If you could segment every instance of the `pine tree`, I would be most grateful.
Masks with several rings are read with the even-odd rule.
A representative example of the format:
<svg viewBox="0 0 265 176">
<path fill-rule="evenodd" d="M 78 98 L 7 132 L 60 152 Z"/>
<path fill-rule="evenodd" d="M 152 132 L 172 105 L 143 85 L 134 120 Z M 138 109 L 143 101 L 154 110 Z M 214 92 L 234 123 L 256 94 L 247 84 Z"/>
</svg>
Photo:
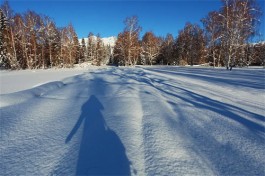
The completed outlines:
<svg viewBox="0 0 265 176">
<path fill-rule="evenodd" d="M 0 67 L 8 68 L 6 67 L 8 67 L 8 63 L 6 47 L 5 43 L 6 41 L 4 37 L 5 32 L 6 28 L 6 22 L 7 22 L 5 17 L 2 11 L 2 9 L 0 9 Z"/>
<path fill-rule="evenodd" d="M 95 47 L 96 45 L 95 50 L 95 56 L 93 62 L 94 65 L 100 66 L 104 56 L 103 45 L 100 35 L 98 34 L 96 38 L 96 42 Z"/>
<path fill-rule="evenodd" d="M 80 48 L 80 59 L 79 63 L 81 63 L 85 61 L 86 59 L 87 61 L 87 50 L 85 40 L 86 39 L 82 38 Z"/>
<path fill-rule="evenodd" d="M 94 35 L 91 31 L 88 36 L 87 47 L 87 61 L 92 62 L 94 60 L 95 46 Z"/>
<path fill-rule="evenodd" d="M 110 45 L 105 46 L 104 44 L 103 47 L 103 58 L 102 62 L 103 64 L 107 64 L 111 63 L 112 57 L 112 49 Z"/>
<path fill-rule="evenodd" d="M 0 8 L 6 21 L 5 30 L 1 31 L 3 32 L 3 46 L 6 57 L 4 59 L 4 67 L 7 68 L 16 69 L 20 68 L 20 64 L 18 60 L 16 46 L 16 39 L 15 37 L 17 34 L 14 28 L 15 28 L 14 22 L 15 20 L 13 15 L 13 11 L 10 7 L 8 1 L 4 1 Z"/>
</svg>

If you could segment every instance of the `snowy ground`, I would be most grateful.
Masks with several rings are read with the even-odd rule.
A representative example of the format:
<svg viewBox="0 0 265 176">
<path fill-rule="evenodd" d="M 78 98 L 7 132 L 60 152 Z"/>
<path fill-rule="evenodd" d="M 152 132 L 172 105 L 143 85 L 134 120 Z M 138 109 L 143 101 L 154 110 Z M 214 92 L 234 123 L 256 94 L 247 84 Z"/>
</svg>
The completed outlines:
<svg viewBox="0 0 265 176">
<path fill-rule="evenodd" d="M 0 145 L 0 175 L 151 175 L 265 175 L 265 152 L 264 148 L 265 140 L 265 93 L 265 69 L 235 69 L 230 72 L 223 69 L 186 68 L 176 67 L 150 67 L 128 68 L 107 67 L 99 69 L 56 71 L 58 77 L 52 77 L 54 71 L 40 71 L 36 74 L 29 71 L 9 72 L 1 72 L 0 119 L 1 130 Z M 20 92 L 14 92 L 23 89 L 28 89 Z M 36 83 L 37 78 L 43 79 Z M 38 85 L 42 82 L 47 84 Z"/>
</svg>

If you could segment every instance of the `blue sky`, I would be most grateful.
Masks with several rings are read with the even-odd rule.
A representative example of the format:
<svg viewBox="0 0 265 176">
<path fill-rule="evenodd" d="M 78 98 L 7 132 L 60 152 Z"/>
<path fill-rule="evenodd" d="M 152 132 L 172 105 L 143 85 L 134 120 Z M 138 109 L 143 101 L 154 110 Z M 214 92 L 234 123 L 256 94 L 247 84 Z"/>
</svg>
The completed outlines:
<svg viewBox="0 0 265 176">
<path fill-rule="evenodd" d="M 153 31 L 156 35 L 165 36 L 168 32 L 176 36 L 177 36 L 179 30 L 183 28 L 187 21 L 200 24 L 200 19 L 206 16 L 209 11 L 217 10 L 220 8 L 221 4 L 220 0 L 194 0 L 156 1 L 148 0 L 142 1 L 138 0 L 130 1 L 121 1 L 107 0 L 103 1 L 81 0 L 74 1 L 74 0 L 29 0 L 9 0 L 12 9 L 16 12 L 24 12 L 28 10 L 33 10 L 39 13 L 47 15 L 54 19 L 58 27 L 59 26 L 65 26 L 71 22 L 74 26 L 79 38 L 87 37 L 88 33 L 92 32 L 95 34 L 99 33 L 102 37 L 115 36 L 124 29 L 123 21 L 128 16 L 137 15 L 139 19 L 139 24 L 143 27 L 142 34 L 147 31 Z M 264 16 L 263 14 L 260 29 L 264 39 L 265 34 Z M 261 5 L 263 13 L 264 13 L 265 0 L 261 0 L 257 2 Z"/>
</svg>

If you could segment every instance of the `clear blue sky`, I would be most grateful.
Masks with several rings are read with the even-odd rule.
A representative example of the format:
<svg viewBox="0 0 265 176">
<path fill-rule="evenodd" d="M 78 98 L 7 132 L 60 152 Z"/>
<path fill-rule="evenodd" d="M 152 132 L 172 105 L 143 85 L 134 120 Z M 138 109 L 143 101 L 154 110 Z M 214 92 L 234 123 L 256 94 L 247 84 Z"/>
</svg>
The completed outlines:
<svg viewBox="0 0 265 176">
<path fill-rule="evenodd" d="M 143 29 L 141 33 L 152 30 L 157 35 L 164 36 L 168 33 L 172 33 L 176 37 L 179 30 L 183 28 L 187 21 L 200 24 L 200 19 L 206 16 L 209 11 L 217 10 L 220 8 L 221 4 L 220 0 L 179 0 L 163 1 L 147 0 L 121 1 L 107 0 L 103 1 L 83 0 L 53 0 L 9 0 L 12 9 L 16 12 L 24 12 L 28 10 L 33 10 L 39 13 L 47 15 L 54 19 L 58 27 L 65 26 L 71 22 L 74 26 L 79 38 L 87 37 L 88 33 L 92 32 L 95 34 L 100 33 L 101 37 L 115 36 L 124 29 L 123 21 L 128 16 L 137 15 L 139 19 L 139 22 Z M 265 33 L 264 16 L 263 14 L 260 29 L 264 40 Z M 262 12 L 264 13 L 265 1 L 263 0 L 258 1 L 262 8 Z M 4 0 L 0 0 L 1 3 Z"/>
</svg>

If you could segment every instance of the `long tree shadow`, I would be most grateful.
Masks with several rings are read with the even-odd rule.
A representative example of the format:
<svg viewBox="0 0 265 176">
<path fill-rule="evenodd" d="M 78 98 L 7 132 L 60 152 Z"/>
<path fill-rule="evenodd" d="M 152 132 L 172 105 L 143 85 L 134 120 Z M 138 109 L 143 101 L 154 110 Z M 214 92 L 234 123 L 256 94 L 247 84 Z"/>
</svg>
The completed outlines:
<svg viewBox="0 0 265 176">
<path fill-rule="evenodd" d="M 198 111 L 194 117 L 190 117 L 194 113 L 190 113 L 179 104 L 173 102 L 169 102 L 171 106 L 179 117 L 166 117 L 167 122 L 169 127 L 178 134 L 185 132 L 188 136 L 182 136 L 192 143 L 191 148 L 186 149 L 195 153 L 194 158 L 199 158 L 206 162 L 209 168 L 217 175 L 264 175 L 264 160 L 260 160 L 264 154 L 264 152 L 260 152 L 261 157 L 257 157 L 251 150 L 252 147 L 260 151 L 264 145 L 264 139 L 265 129 L 263 123 L 265 119 L 264 115 L 249 111 L 240 107 L 240 106 L 228 104 L 183 88 L 180 86 L 168 84 L 164 79 L 155 78 L 154 80 L 144 73 L 140 75 L 145 78 L 140 79 L 143 83 L 155 89 L 168 99 L 167 97 L 170 97 L 181 100 L 192 105 L 190 108 L 196 108 L 204 111 Z M 202 116 L 209 116 L 213 121 L 207 124 L 203 125 L 202 118 L 196 118 Z M 219 115 L 211 117 L 209 113 L 201 113 L 202 112 L 210 111 Z M 130 79 L 139 79 L 136 76 L 126 75 Z M 232 137 L 234 135 L 239 135 L 239 139 Z M 243 130 L 242 126 L 249 130 Z M 218 123 L 215 123 L 217 119 L 219 119 Z M 239 141 L 243 141 L 238 146 Z M 229 122 L 225 120 L 229 118 Z M 230 123 L 233 121 L 238 123 Z M 242 125 L 236 125 L 240 123 Z M 220 136 L 222 137 L 220 141 Z"/>
<path fill-rule="evenodd" d="M 98 99 L 93 95 L 92 95 L 86 103 L 82 107 L 82 112 L 78 120 L 73 128 L 67 137 L 65 143 L 69 142 L 83 123 L 83 133 L 82 135 L 79 153 L 76 169 L 76 175 L 130 175 L 130 163 L 127 157 L 125 152 L 125 148 L 121 141 L 115 132 L 110 129 L 105 122 L 101 112 L 104 108 Z"/>
<path fill-rule="evenodd" d="M 181 99 L 186 102 L 188 102 L 199 108 L 204 109 L 210 110 L 219 114 L 221 114 L 230 119 L 240 123 L 252 131 L 257 132 L 257 134 L 261 134 L 262 136 L 265 132 L 265 130 L 264 126 L 252 120 L 253 119 L 260 120 L 258 121 L 264 122 L 265 118 L 264 116 L 259 114 L 248 111 L 239 107 L 215 100 L 205 96 L 196 93 L 183 88 L 172 85 L 166 83 L 161 80 L 155 80 L 151 78 L 150 77 L 148 82 L 148 79 L 143 79 L 142 77 L 141 81 L 146 84 L 161 92 L 174 97 Z M 179 89 L 180 90 L 190 97 L 191 98 L 186 98 L 180 94 L 180 95 L 175 93 L 172 91 L 167 91 L 162 88 L 163 87 L 157 86 L 153 83 L 158 83 L 158 84 L 173 88 L 173 90 Z M 249 119 L 243 117 L 242 114 L 247 114 L 249 118 Z M 131 79 L 135 79 L 135 77 L 130 76 L 126 76 Z M 145 77 L 145 73 L 140 76 Z"/>
<path fill-rule="evenodd" d="M 182 76 L 196 79 L 214 83 L 219 84 L 237 87 L 243 87 L 257 89 L 264 89 L 265 87 L 264 81 L 264 72 L 260 72 L 261 75 L 263 75 L 263 76 L 257 75 L 256 76 L 255 72 L 249 72 L 252 74 L 247 75 L 242 73 L 242 70 L 239 75 L 234 72 L 231 74 L 225 77 L 220 74 L 224 74 L 225 73 L 216 71 L 214 72 L 212 71 L 208 73 L 206 71 L 202 72 L 202 69 L 185 69 L 181 68 L 179 69 L 174 71 L 158 69 L 147 69 L 147 70 L 160 73 L 164 73 L 174 75 Z M 230 72 L 225 72 L 226 74 Z"/>
</svg>

